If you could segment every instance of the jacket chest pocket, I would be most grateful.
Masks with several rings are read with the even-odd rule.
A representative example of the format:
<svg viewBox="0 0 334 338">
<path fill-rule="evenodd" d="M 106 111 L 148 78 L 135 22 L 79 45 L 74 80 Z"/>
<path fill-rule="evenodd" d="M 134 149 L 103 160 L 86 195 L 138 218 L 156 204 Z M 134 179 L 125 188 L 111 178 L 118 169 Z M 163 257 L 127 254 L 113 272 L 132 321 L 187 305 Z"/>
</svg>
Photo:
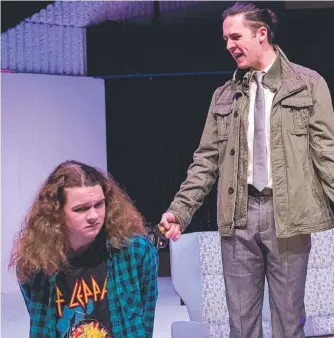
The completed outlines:
<svg viewBox="0 0 334 338">
<path fill-rule="evenodd" d="M 220 141 L 227 141 L 229 136 L 229 131 L 231 122 L 232 112 L 232 101 L 231 104 L 227 105 L 216 106 L 213 112 L 217 123 L 217 127 L 218 139 Z"/>
<path fill-rule="evenodd" d="M 309 116 L 313 105 L 312 97 L 301 97 L 295 96 L 297 97 L 291 97 L 287 98 L 281 102 L 283 109 L 283 122 L 286 128 L 291 134 L 296 135 L 306 135 L 307 133 Z"/>
</svg>

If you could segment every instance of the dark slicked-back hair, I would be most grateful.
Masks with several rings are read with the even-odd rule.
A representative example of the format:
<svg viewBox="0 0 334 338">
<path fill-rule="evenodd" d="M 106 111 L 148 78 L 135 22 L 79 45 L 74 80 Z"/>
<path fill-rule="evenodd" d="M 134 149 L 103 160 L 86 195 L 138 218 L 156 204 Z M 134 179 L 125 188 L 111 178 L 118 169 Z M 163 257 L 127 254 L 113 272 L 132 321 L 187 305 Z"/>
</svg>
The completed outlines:
<svg viewBox="0 0 334 338">
<path fill-rule="evenodd" d="M 235 16 L 233 15 L 243 14 L 246 22 L 245 24 L 254 32 L 261 27 L 266 27 L 268 32 L 268 43 L 273 44 L 274 37 L 278 24 L 278 20 L 276 14 L 272 11 L 268 9 L 264 9 L 251 2 L 247 2 L 239 1 L 232 6 L 226 9 L 223 13 L 222 17 L 223 21 L 229 16 Z"/>
</svg>

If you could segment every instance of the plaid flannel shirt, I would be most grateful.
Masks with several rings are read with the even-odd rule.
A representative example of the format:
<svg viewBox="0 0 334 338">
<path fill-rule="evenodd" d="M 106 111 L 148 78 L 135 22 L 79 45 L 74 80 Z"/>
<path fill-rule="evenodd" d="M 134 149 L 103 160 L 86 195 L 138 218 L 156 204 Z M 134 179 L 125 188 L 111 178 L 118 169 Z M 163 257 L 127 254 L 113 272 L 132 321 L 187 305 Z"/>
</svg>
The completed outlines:
<svg viewBox="0 0 334 338">
<path fill-rule="evenodd" d="M 137 236 L 131 238 L 128 246 L 119 250 L 111 248 L 107 244 L 109 255 L 107 262 L 107 292 L 111 326 L 112 326 L 112 338 L 151 338 L 153 334 L 153 329 L 155 309 L 158 293 L 157 283 L 158 265 L 158 255 L 156 250 L 150 241 L 145 236 Z M 56 316 L 55 289 L 56 275 L 48 277 L 39 272 L 31 281 L 21 284 L 20 286 L 30 317 L 30 338 L 56 338 Z"/>
</svg>

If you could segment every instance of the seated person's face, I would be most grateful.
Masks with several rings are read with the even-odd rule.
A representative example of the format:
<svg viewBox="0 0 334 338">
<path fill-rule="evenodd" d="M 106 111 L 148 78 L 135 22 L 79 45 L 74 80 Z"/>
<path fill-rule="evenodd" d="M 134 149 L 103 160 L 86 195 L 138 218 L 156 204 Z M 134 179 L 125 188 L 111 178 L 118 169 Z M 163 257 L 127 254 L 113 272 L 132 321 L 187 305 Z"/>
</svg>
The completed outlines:
<svg viewBox="0 0 334 338">
<path fill-rule="evenodd" d="M 65 188 L 66 202 L 64 206 L 64 215 L 66 230 L 70 238 L 78 241 L 82 241 L 86 243 L 94 240 L 97 235 L 100 231 L 105 221 L 105 213 L 106 209 L 105 204 L 105 197 L 101 185 L 94 185 L 96 186 Z"/>
</svg>

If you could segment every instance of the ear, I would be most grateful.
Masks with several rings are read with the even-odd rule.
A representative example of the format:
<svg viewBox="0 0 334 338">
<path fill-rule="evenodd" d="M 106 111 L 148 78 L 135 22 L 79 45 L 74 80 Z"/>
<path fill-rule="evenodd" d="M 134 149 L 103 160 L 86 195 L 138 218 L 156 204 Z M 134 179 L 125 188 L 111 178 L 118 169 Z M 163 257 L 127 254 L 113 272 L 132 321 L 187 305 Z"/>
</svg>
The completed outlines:
<svg viewBox="0 0 334 338">
<path fill-rule="evenodd" d="M 260 42 L 261 43 L 266 40 L 268 39 L 268 32 L 266 27 L 263 26 L 258 29 L 257 36 Z"/>
</svg>

